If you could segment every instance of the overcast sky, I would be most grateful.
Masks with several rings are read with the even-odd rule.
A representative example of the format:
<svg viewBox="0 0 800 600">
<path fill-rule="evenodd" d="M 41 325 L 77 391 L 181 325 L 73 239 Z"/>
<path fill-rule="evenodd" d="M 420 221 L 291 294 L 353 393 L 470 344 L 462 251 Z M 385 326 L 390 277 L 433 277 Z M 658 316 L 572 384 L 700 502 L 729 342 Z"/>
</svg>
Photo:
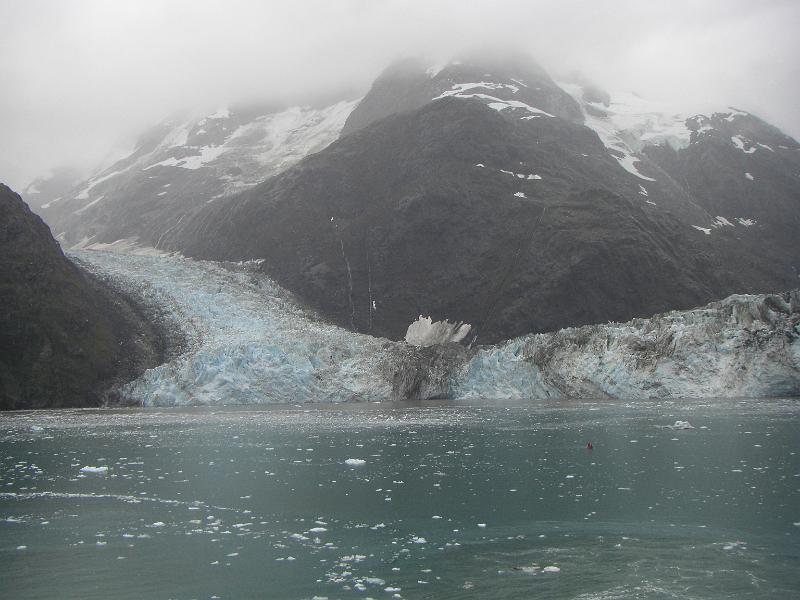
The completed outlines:
<svg viewBox="0 0 800 600">
<path fill-rule="evenodd" d="M 130 146 L 138 133 L 180 107 L 211 107 L 245 98 L 309 99 L 314 93 L 339 92 L 363 93 L 386 64 L 403 55 L 420 54 L 440 58 L 475 44 L 510 42 L 527 49 L 554 76 L 577 68 L 607 89 L 632 90 L 650 99 L 667 101 L 678 110 L 701 112 L 733 105 L 752 112 L 800 138 L 800 113 L 797 109 L 800 89 L 800 1 L 794 0 L 609 0 L 509 1 L 289 0 L 281 1 L 205 0 L 0 0 L 0 179 L 20 190 L 29 180 L 55 166 L 69 163 L 87 169 Z"/>
</svg>

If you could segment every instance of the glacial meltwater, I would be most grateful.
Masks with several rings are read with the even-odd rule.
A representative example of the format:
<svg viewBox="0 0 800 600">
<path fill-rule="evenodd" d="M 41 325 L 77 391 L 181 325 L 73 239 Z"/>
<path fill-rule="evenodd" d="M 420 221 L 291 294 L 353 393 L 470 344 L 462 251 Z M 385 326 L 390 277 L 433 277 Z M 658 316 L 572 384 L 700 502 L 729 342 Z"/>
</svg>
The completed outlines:
<svg viewBox="0 0 800 600">
<path fill-rule="evenodd" d="M 262 598 L 604 598 L 795 598 L 800 596 L 800 406 L 793 400 L 751 401 L 588 402 L 368 404 L 19 412 L 0 414 L 0 595 L 7 598 L 159 599 Z"/>
</svg>

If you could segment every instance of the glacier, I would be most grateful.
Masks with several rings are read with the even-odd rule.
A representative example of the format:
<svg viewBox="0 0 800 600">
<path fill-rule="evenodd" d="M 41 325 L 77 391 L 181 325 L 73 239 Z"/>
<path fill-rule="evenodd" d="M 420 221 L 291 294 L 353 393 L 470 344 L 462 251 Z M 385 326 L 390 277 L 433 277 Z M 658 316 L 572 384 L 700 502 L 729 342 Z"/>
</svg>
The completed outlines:
<svg viewBox="0 0 800 600">
<path fill-rule="evenodd" d="M 186 339 L 181 352 L 117 390 L 125 402 L 150 406 L 450 399 L 620 398 L 624 399 L 791 396 L 800 394 L 800 289 L 781 294 L 736 295 L 693 310 L 675 311 L 622 323 L 597 324 L 520 337 L 492 346 L 469 348 L 453 343 L 422 347 L 351 332 L 329 323 L 259 271 L 258 262 L 224 263 L 196 261 L 176 256 L 134 255 L 85 250 L 71 253 L 72 258 L 102 280 L 126 291 L 148 309 L 166 316 Z"/>
</svg>

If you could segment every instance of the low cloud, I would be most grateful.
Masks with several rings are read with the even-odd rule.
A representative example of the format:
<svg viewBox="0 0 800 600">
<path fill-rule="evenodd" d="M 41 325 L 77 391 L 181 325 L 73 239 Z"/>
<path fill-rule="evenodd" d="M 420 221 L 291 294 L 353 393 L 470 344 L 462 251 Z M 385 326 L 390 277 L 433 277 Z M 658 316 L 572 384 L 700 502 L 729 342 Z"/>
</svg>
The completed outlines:
<svg viewBox="0 0 800 600">
<path fill-rule="evenodd" d="M 363 0 L 262 2 L 238 0 L 142 0 L 128 2 L 99 0 L 4 0 L 4 34 L 0 40 L 0 127 L 0 178 L 18 188 L 55 165 L 72 164 L 88 169 L 130 146 L 138 133 L 177 109 L 255 100 L 308 103 L 328 97 L 364 94 L 374 77 L 394 58 L 419 53 L 437 61 L 472 45 L 512 44 L 524 48 L 555 76 L 577 69 L 606 88 L 633 90 L 648 98 L 662 100 L 679 111 L 702 112 L 734 105 L 756 113 L 796 137 L 800 136 L 800 117 L 795 109 L 800 85 L 798 69 L 800 4 L 791 0 L 754 3 L 749 0 L 584 2 L 575 0 L 556 2 L 509 1 L 497 2 Z"/>
</svg>

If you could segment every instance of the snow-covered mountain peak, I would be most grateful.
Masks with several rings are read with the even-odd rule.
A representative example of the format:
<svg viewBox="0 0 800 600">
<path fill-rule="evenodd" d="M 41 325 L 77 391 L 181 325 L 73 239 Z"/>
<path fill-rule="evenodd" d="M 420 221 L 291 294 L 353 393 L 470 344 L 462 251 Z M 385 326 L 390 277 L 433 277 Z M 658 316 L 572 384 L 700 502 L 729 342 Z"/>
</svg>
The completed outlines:
<svg viewBox="0 0 800 600">
<path fill-rule="evenodd" d="M 306 156 L 322 149 L 337 139 L 348 116 L 358 101 L 341 101 L 323 108 L 294 106 L 282 109 L 221 107 L 210 113 L 186 113 L 173 116 L 144 134 L 139 140 L 134 151 L 57 198 L 39 205 L 42 214 L 62 241 L 69 245 L 113 242 L 136 238 L 141 245 L 155 245 L 162 234 L 193 208 L 210 201 L 249 188 L 286 169 Z"/>
</svg>

